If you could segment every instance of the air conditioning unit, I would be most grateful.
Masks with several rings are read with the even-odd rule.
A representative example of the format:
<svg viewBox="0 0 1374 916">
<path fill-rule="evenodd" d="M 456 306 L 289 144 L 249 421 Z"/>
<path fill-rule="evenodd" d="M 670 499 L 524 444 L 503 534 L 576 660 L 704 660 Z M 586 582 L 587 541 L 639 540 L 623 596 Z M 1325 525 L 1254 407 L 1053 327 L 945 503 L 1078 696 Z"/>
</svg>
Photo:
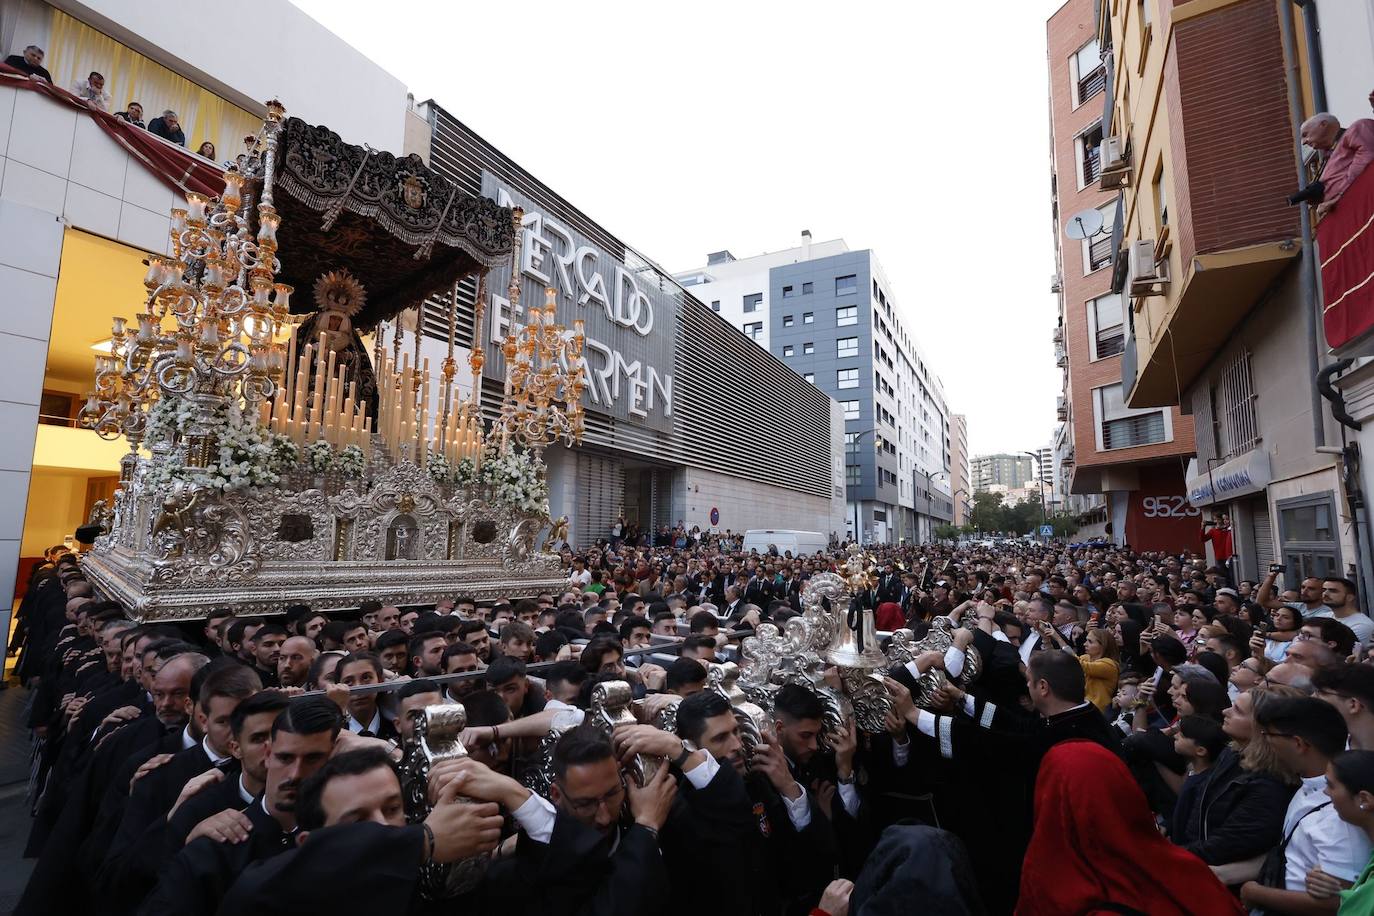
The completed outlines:
<svg viewBox="0 0 1374 916">
<path fill-rule="evenodd" d="M 1131 242 L 1128 253 L 1128 271 L 1129 291 L 1131 296 L 1146 296 L 1162 294 L 1169 281 L 1167 261 L 1156 263 L 1156 245 L 1154 239 L 1139 239 Z"/>
<path fill-rule="evenodd" d="M 1056 273 L 1052 275 L 1050 287 L 1051 293 L 1057 293 L 1061 292 L 1062 287 L 1060 275 Z"/>
<path fill-rule="evenodd" d="M 1099 147 L 1100 185 L 1102 189 L 1115 189 L 1129 184 L 1131 171 L 1127 147 L 1120 137 L 1111 136 L 1104 138 Z"/>
</svg>

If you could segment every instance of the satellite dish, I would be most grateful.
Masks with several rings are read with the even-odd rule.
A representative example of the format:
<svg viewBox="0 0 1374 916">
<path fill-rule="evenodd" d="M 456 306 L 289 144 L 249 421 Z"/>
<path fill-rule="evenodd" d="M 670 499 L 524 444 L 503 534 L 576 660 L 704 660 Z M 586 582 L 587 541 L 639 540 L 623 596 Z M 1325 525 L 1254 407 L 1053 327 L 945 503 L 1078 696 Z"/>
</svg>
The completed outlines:
<svg viewBox="0 0 1374 916">
<path fill-rule="evenodd" d="M 1065 225 L 1064 232 L 1069 239 L 1080 240 L 1089 238 L 1098 234 L 1103 227 L 1103 218 L 1101 212 L 1094 208 L 1090 208 L 1079 212 L 1070 217 Z"/>
</svg>

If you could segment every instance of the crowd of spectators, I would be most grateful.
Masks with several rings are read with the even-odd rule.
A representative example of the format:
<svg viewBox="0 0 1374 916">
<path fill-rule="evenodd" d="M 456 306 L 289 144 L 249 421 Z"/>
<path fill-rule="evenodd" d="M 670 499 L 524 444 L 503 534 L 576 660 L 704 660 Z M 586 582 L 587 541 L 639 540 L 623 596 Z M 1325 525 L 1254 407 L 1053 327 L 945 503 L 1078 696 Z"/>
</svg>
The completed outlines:
<svg viewBox="0 0 1374 916">
<path fill-rule="evenodd" d="M 200 625 L 136 624 L 117 604 L 96 600 L 73 557 L 58 552 L 37 572 L 21 609 L 19 676 L 33 689 L 31 726 L 36 740 L 35 822 L 29 850 L 39 861 L 18 913 L 73 911 L 97 901 L 110 912 L 249 912 L 313 887 L 318 907 L 365 900 L 426 913 L 421 864 L 479 858 L 488 869 L 463 912 L 595 913 L 724 912 L 743 914 L 893 912 L 916 896 L 949 912 L 1368 913 L 1374 794 L 1374 626 L 1346 578 L 1229 582 L 1225 570 L 1189 555 L 1143 554 L 1111 546 L 867 547 L 872 581 L 859 601 L 876 610 L 881 629 L 908 628 L 920 640 L 941 615 L 955 623 L 953 647 L 892 668 L 883 680 L 893 707 L 880 734 L 847 723 L 827 732 L 820 699 L 802 686 L 779 691 L 764 740 L 746 753 L 728 700 L 707 687 L 709 665 L 739 659 L 740 637 L 800 614 L 806 579 L 844 564 L 842 545 L 810 556 L 744 553 L 733 537 L 667 529 L 652 547 L 623 527 L 615 539 L 563 555 L 569 575 L 564 591 L 480 604 L 467 595 L 416 608 L 369 603 L 343 614 L 293 607 L 280 618 L 244 618 L 213 611 Z M 431 772 L 428 816 L 408 828 L 396 762 L 411 730 L 410 710 L 451 699 L 466 706 L 468 759 Z M 610 678 L 630 683 L 638 721 L 607 736 L 586 723 L 593 687 Z M 622 774 L 619 763 L 642 753 L 666 762 L 644 786 Z M 556 774 L 546 798 L 521 783 L 542 759 Z M 961 690 L 960 673 L 976 650 L 982 672 Z M 661 711 L 676 703 L 676 734 L 661 729 Z M 916 689 L 934 671 L 944 672 L 938 690 Z M 391 680 L 390 691 L 355 690 Z"/>
<path fill-rule="evenodd" d="M 176 111 L 168 109 L 145 123 L 143 105 L 135 100 L 130 100 L 124 109 L 113 113 L 118 118 L 178 146 L 186 147 L 187 139 Z M 92 71 L 84 78 L 74 81 L 70 89 L 71 95 L 98 111 L 109 112 L 112 98 L 106 87 L 106 79 L 100 72 Z M 36 45 L 29 45 L 23 53 L 5 58 L 4 63 L 30 77 L 52 84 L 51 74 L 42 65 L 46 53 Z M 215 144 L 205 140 L 197 150 L 198 155 L 217 162 Z"/>
</svg>

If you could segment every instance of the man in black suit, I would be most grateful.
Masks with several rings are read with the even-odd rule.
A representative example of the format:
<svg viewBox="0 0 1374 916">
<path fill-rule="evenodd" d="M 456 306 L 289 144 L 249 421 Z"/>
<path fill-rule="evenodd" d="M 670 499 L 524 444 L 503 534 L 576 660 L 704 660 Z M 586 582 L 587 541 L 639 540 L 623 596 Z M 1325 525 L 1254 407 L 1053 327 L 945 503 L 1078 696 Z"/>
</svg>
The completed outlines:
<svg viewBox="0 0 1374 916">
<path fill-rule="evenodd" d="M 594 727 L 583 725 L 569 730 L 556 742 L 552 757 L 554 780 L 547 800 L 471 759 L 452 762 L 443 775 L 456 783 L 431 778 L 441 795 L 447 785 L 461 785 L 462 793 L 481 801 L 495 801 L 511 812 L 520 828 L 514 856 L 498 861 L 489 869 L 485 888 L 486 912 L 546 913 L 552 916 L 632 916 L 656 910 L 669 880 L 659 848 L 659 835 L 673 803 L 677 787 L 666 765 L 641 789 L 622 772 L 610 739 Z"/>
<path fill-rule="evenodd" d="M 422 863 L 448 864 L 490 852 L 500 841 L 503 818 L 495 804 L 468 801 L 466 788 L 450 778 L 423 824 L 406 825 L 401 785 L 393 762 L 378 748 L 339 752 L 302 786 L 297 811 L 300 841 L 296 848 L 250 866 L 227 893 L 218 912 L 224 916 L 255 916 L 267 912 L 306 913 L 385 913 L 488 912 L 470 896 L 455 906 L 447 901 L 430 904 L 417 894 Z M 469 758 L 463 762 L 485 771 Z M 434 775 L 443 777 L 442 764 Z"/>
<path fill-rule="evenodd" d="M 87 906 L 88 880 L 97 870 L 120 819 L 131 783 L 140 775 L 140 769 L 157 755 L 171 753 L 193 744 L 188 728 L 192 676 L 209 661 L 186 643 L 166 643 L 144 656 L 144 672 L 152 671 L 151 692 L 155 715 L 141 714 L 101 739 L 88 765 L 75 782 L 15 912 L 21 916 L 73 911 Z"/>
<path fill-rule="evenodd" d="M 139 912 L 150 916 L 171 913 L 211 916 L 218 909 L 221 898 L 247 866 L 295 846 L 297 796 L 302 782 L 322 767 L 331 755 L 340 730 L 339 708 L 322 695 L 293 699 L 273 725 L 264 792 L 241 810 L 222 811 L 194 828 L 186 845 L 161 870 L 155 890 L 144 901 Z"/>
<path fill-rule="evenodd" d="M 96 879 L 97 892 L 110 912 L 132 912 L 141 898 L 154 886 L 165 856 L 167 815 L 189 781 L 208 770 L 233 763 L 231 718 L 238 703 L 261 689 L 261 682 L 253 671 L 228 658 L 203 667 L 194 680 L 196 731 L 204 736 L 138 781 L 132 789 L 121 820 Z"/>
<path fill-rule="evenodd" d="M 764 607 L 772 598 L 774 593 L 772 577 L 767 574 L 760 568 L 746 585 L 744 596 L 744 602 Z"/>
<path fill-rule="evenodd" d="M 237 704 L 230 719 L 231 734 L 230 749 L 236 764 L 209 770 L 198 779 L 189 782 L 168 817 L 164 848 L 166 857 L 174 855 L 186 844 L 188 836 L 199 823 L 222 811 L 242 808 L 265 790 L 267 759 L 272 728 L 278 716 L 288 705 L 288 698 L 277 690 L 264 690 Z"/>
<path fill-rule="evenodd" d="M 877 594 L 878 602 L 900 602 L 902 589 L 902 578 L 896 570 L 895 564 L 888 562 L 879 577 Z"/>
<path fill-rule="evenodd" d="M 289 635 L 288 631 L 282 624 L 268 623 L 259 628 L 248 642 L 253 655 L 252 668 L 257 674 L 264 688 L 279 687 L 278 670 L 278 663 L 282 647 Z"/>
<path fill-rule="evenodd" d="M 908 689 L 889 677 L 888 685 L 898 711 L 918 732 L 937 741 L 941 758 L 953 761 L 964 776 L 961 798 L 979 804 L 987 816 L 971 819 L 963 838 L 975 852 L 974 860 L 991 909 L 1011 911 L 1019 885 L 1020 865 L 1031 835 L 1035 780 L 1042 757 L 1058 742 L 1079 739 L 1094 741 L 1121 755 L 1120 736 L 1093 705 L 1085 700 L 1085 677 L 1077 658 L 1066 651 L 1044 651 L 1031 653 L 1025 676 L 1032 712 L 1014 703 L 1000 704 L 951 691 L 954 713 L 948 716 L 913 707 Z"/>
<path fill-rule="evenodd" d="M 744 614 L 745 601 L 743 597 L 743 589 L 736 585 L 725 586 L 723 603 L 719 610 L 720 615 L 735 621 Z"/>
<path fill-rule="evenodd" d="M 729 702 L 713 691 L 704 691 L 685 698 L 677 707 L 677 732 L 690 746 L 709 752 L 722 767 L 732 768 L 745 782 L 752 824 L 734 860 L 735 887 L 748 897 L 744 908 L 729 910 L 756 916 L 788 916 L 808 913 L 833 873 L 836 860 L 833 835 L 817 800 L 794 778 L 780 745 L 759 744 L 747 764 L 739 727 Z"/>
</svg>

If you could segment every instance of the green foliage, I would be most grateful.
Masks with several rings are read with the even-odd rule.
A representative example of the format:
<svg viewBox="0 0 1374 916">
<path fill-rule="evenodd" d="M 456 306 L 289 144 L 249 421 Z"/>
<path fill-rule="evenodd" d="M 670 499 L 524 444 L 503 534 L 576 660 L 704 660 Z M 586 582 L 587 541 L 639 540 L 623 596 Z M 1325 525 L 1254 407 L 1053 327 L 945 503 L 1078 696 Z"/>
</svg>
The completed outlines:
<svg viewBox="0 0 1374 916">
<path fill-rule="evenodd" d="M 958 537 L 961 529 L 951 524 L 941 524 L 934 527 L 933 532 L 935 537 L 939 540 L 952 540 Z"/>
<path fill-rule="evenodd" d="M 1044 520 L 1042 507 L 1038 500 L 1006 505 L 1002 493 L 984 492 L 975 494 L 971 520 L 972 526 L 978 531 L 986 533 L 998 532 L 1011 535 L 1019 535 L 1036 532 Z M 1077 525 L 1072 516 L 1060 516 L 1050 517 L 1047 522 L 1052 525 L 1056 536 L 1064 537 L 1076 530 Z"/>
</svg>

